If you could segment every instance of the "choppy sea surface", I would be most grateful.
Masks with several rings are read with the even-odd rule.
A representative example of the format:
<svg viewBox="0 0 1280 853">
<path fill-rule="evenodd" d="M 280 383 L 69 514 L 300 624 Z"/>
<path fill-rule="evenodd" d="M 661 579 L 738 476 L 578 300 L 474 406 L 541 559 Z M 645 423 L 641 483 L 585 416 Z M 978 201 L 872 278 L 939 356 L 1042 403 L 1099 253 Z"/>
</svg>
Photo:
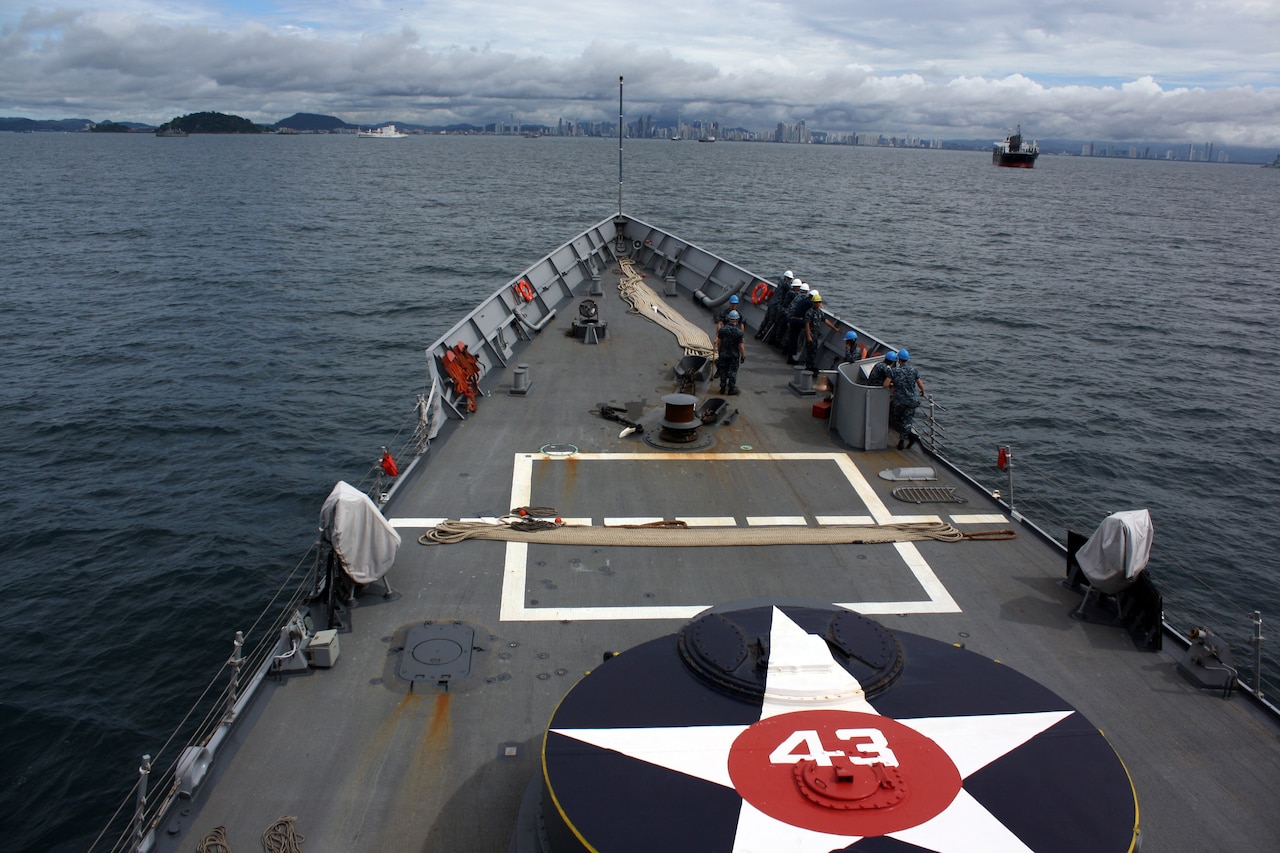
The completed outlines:
<svg viewBox="0 0 1280 853">
<path fill-rule="evenodd" d="M 231 632 L 252 620 L 312 543 L 319 505 L 337 479 L 358 480 L 406 420 L 427 377 L 423 350 L 481 298 L 552 248 L 618 209 L 617 140 L 417 137 L 391 142 L 340 136 L 189 137 L 0 133 L 0 172 L 6 176 L 0 213 L 0 578 L 6 657 L 0 669 L 0 850 L 85 850 L 135 780 L 140 754 L 158 749 L 231 649 Z M 1249 611 L 1280 620 L 1278 548 L 1280 378 L 1280 170 L 1193 163 L 1042 157 L 1033 171 L 992 168 L 988 153 L 755 144 L 627 141 L 624 209 L 768 277 L 788 268 L 823 290 L 830 310 L 911 351 L 949 430 L 949 454 L 991 488 L 1009 488 L 994 463 L 998 444 L 1015 451 L 1015 506 L 1052 533 L 1092 530 L 1109 511 L 1149 507 L 1157 530 L 1151 567 L 1177 625 L 1209 624 L 1248 658 Z"/>
</svg>

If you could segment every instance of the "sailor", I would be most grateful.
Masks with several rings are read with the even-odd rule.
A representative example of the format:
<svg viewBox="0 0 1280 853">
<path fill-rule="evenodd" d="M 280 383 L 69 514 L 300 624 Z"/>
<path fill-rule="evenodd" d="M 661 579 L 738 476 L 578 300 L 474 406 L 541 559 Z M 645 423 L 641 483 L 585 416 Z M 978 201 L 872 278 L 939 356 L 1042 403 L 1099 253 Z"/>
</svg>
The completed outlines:
<svg viewBox="0 0 1280 853">
<path fill-rule="evenodd" d="M 810 286 L 806 283 L 801 282 L 799 292 L 793 299 L 789 305 L 783 342 L 783 350 L 787 355 L 787 364 L 796 364 L 795 355 L 805 322 L 805 318 L 812 305 L 810 297 Z"/>
<path fill-rule="evenodd" d="M 788 330 L 788 320 L 791 306 L 806 286 L 803 281 L 798 278 L 792 278 L 790 289 L 784 293 L 766 339 L 770 343 L 775 346 L 782 346 Z"/>
<path fill-rule="evenodd" d="M 826 318 L 822 308 L 822 295 L 814 289 L 810 294 L 810 307 L 804 316 L 802 328 L 804 345 L 803 352 L 803 359 L 804 369 L 817 376 L 816 359 L 819 345 L 822 338 L 824 322 Z"/>
<path fill-rule="evenodd" d="M 767 304 L 765 317 L 756 335 L 756 339 L 764 339 L 768 336 L 777 320 L 781 308 L 784 302 L 789 299 L 795 277 L 791 270 L 786 270 L 774 290 Z"/>
<path fill-rule="evenodd" d="M 717 333 L 726 320 L 729 313 L 736 311 L 740 302 L 739 296 L 735 294 L 729 298 L 728 307 L 717 315 L 716 320 L 716 329 Z"/>
<path fill-rule="evenodd" d="M 858 336 L 857 332 L 851 330 L 845 332 L 844 336 L 845 348 L 844 352 L 839 363 L 851 363 L 865 359 L 867 356 L 866 347 L 858 343 Z M 828 321 L 828 325 L 835 326 Z"/>
<path fill-rule="evenodd" d="M 903 347 L 897 351 L 897 366 L 890 369 L 889 375 L 884 381 L 884 386 L 892 386 L 893 392 L 890 402 L 890 423 L 898 432 L 900 437 L 897 447 L 900 450 L 911 448 L 919 439 L 913 428 L 914 414 L 920 403 L 919 396 L 925 394 L 925 388 L 916 368 L 908 363 L 909 351 Z"/>
<path fill-rule="evenodd" d="M 897 351 L 890 350 L 886 352 L 882 361 L 873 366 L 869 374 L 868 379 L 869 384 L 876 386 L 883 386 L 886 380 L 889 376 L 892 368 L 896 367 L 897 361 Z"/>
<path fill-rule="evenodd" d="M 717 330 L 717 345 L 718 349 L 717 370 L 720 383 L 720 393 L 734 395 L 739 393 L 736 384 L 736 379 L 739 366 L 745 359 L 745 349 L 744 334 L 739 324 L 740 316 L 736 310 L 730 310 L 727 315 L 724 324 Z"/>
</svg>

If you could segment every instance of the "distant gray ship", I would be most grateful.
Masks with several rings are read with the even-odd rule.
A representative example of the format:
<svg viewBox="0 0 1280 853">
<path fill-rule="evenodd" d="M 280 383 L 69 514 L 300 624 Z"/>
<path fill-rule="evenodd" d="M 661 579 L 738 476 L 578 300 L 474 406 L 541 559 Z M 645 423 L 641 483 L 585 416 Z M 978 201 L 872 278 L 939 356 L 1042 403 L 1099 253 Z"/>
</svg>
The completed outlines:
<svg viewBox="0 0 1280 853">
<path fill-rule="evenodd" d="M 993 152 L 993 164 L 998 166 L 1020 168 L 1033 168 L 1035 161 L 1039 155 L 1038 145 L 1034 141 L 1030 143 L 1023 142 L 1020 126 L 1015 132 L 1007 136 L 1003 141 L 994 143 Z"/>
</svg>

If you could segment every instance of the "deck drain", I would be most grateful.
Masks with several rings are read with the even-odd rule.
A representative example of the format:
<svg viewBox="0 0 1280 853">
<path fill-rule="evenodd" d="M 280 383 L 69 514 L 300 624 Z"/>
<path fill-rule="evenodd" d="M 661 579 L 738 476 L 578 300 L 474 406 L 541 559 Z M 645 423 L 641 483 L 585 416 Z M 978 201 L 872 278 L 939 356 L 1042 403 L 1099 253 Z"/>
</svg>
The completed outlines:
<svg viewBox="0 0 1280 853">
<path fill-rule="evenodd" d="M 956 494 L 954 487 L 931 486 L 902 486 L 894 489 L 892 493 L 896 499 L 917 504 L 928 503 L 967 503 L 966 499 Z"/>
</svg>

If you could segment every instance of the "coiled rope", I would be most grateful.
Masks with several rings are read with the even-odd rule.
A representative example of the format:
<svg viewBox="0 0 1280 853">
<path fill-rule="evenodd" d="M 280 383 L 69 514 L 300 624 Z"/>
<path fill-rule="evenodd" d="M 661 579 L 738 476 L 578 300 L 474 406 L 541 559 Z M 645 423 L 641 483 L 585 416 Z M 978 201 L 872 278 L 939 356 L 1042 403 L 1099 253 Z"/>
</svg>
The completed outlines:
<svg viewBox="0 0 1280 853">
<path fill-rule="evenodd" d="M 197 853 L 232 853 L 226 838 L 226 827 L 221 825 L 215 827 L 198 842 L 196 847 Z"/>
<path fill-rule="evenodd" d="M 873 525 L 770 526 L 744 527 L 689 527 L 682 522 L 662 522 L 652 525 L 603 526 L 557 524 L 553 522 L 499 519 L 498 523 L 482 521 L 445 521 L 420 536 L 418 541 L 424 545 L 453 544 L 472 539 L 568 545 L 673 547 L 707 547 L 813 544 L 870 544 L 928 540 L 954 542 L 970 539 L 1015 538 L 1014 530 L 988 531 L 966 534 L 944 522 L 917 522 Z"/>
<path fill-rule="evenodd" d="M 619 259 L 621 277 L 618 286 L 621 297 L 629 306 L 629 312 L 640 315 L 672 332 L 687 355 L 711 355 L 713 348 L 708 334 L 698 326 L 688 321 L 678 312 L 668 306 L 643 280 L 634 270 L 635 262 L 630 258 L 623 257 Z"/>
<path fill-rule="evenodd" d="M 294 830 L 295 816 L 284 816 L 276 820 L 263 834 L 261 838 L 264 853 L 302 853 L 301 845 L 305 837 Z M 196 847 L 197 853 L 232 853 L 227 839 L 225 826 L 216 826 L 198 842 Z"/>
<path fill-rule="evenodd" d="M 265 853 L 301 853 L 301 843 L 305 840 L 304 836 L 296 832 L 293 825 L 297 818 L 293 816 L 285 816 L 276 820 L 274 824 L 264 832 L 261 840 Z"/>
</svg>

